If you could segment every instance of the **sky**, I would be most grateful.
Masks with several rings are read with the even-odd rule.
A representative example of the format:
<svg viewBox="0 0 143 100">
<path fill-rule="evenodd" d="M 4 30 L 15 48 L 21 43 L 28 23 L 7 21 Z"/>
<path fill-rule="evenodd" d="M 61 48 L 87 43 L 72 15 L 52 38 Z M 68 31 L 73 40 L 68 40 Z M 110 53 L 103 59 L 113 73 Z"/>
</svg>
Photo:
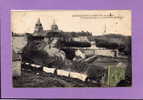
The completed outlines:
<svg viewBox="0 0 143 100">
<path fill-rule="evenodd" d="M 72 32 L 72 31 L 76 32 L 85 31 L 92 32 L 93 35 L 100 35 L 112 33 L 117 34 L 127 35 L 131 35 L 131 11 L 129 10 L 12 10 L 11 13 L 11 31 L 15 33 L 22 34 L 27 33 L 25 32 L 32 33 L 33 33 L 35 25 L 35 24 L 40 17 L 41 22 L 43 26 L 44 30 L 50 30 L 52 25 L 55 19 L 55 22 L 58 26 L 60 30 L 62 30 L 66 32 Z"/>
</svg>

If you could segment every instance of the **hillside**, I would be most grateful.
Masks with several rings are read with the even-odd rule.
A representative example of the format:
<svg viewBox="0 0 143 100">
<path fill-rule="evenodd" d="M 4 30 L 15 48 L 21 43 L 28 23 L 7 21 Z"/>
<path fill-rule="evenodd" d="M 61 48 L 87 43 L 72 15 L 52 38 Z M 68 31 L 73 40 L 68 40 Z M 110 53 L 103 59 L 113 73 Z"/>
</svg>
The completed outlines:
<svg viewBox="0 0 143 100">
<path fill-rule="evenodd" d="M 107 35 L 93 36 L 93 40 L 96 42 L 96 46 L 99 47 L 101 47 L 109 49 L 118 49 L 118 50 L 126 55 L 131 55 L 131 36 L 126 36 L 114 34 L 109 34 Z"/>
</svg>

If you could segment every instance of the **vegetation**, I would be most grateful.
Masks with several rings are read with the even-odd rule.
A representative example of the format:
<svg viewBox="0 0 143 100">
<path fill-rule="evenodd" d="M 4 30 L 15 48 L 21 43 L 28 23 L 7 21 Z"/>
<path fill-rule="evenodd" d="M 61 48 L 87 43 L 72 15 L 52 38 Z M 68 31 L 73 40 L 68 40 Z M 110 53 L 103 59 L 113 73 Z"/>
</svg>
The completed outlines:
<svg viewBox="0 0 143 100">
<path fill-rule="evenodd" d="M 126 36 L 114 34 L 107 34 L 109 35 L 95 36 L 93 38 L 96 43 L 96 46 L 99 47 L 101 47 L 109 49 L 118 49 L 118 50 L 126 55 L 131 55 L 131 36 Z"/>
<path fill-rule="evenodd" d="M 117 86 L 117 85 L 121 80 L 125 80 L 125 68 L 121 66 L 122 67 L 108 66 L 108 69 L 105 81 L 105 84 L 110 87 L 112 87 Z"/>
</svg>

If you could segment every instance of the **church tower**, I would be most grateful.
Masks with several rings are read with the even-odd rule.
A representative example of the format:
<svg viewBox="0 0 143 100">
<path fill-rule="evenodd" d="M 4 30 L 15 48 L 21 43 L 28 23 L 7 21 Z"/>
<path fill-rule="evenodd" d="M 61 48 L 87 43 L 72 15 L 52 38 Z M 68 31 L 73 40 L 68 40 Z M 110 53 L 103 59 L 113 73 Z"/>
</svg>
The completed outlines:
<svg viewBox="0 0 143 100">
<path fill-rule="evenodd" d="M 38 33 L 43 32 L 43 28 L 42 24 L 40 20 L 40 17 L 35 25 L 35 28 L 34 33 Z"/>
<path fill-rule="evenodd" d="M 51 30 L 54 32 L 58 32 L 59 28 L 58 30 L 58 26 L 55 22 L 55 21 L 54 19 L 52 26 L 51 25 Z"/>
</svg>

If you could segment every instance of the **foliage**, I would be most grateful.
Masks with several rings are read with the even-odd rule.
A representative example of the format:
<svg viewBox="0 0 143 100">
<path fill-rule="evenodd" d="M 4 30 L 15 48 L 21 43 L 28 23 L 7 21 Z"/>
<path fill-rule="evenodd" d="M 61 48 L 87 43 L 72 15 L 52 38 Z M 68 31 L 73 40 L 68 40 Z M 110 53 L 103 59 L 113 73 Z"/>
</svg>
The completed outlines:
<svg viewBox="0 0 143 100">
<path fill-rule="evenodd" d="M 108 70 L 106 74 L 105 84 L 110 87 L 112 87 L 117 86 L 117 85 L 121 80 L 125 80 L 125 68 L 124 67 L 120 67 L 110 66 L 109 65 Z"/>
<path fill-rule="evenodd" d="M 117 49 L 121 52 L 122 52 L 126 55 L 131 55 L 131 37 L 130 36 L 126 36 L 114 34 L 107 34 L 109 35 L 95 36 L 94 35 L 94 39 L 96 43 L 97 48 L 98 47 L 101 47 L 109 49 Z"/>
</svg>

